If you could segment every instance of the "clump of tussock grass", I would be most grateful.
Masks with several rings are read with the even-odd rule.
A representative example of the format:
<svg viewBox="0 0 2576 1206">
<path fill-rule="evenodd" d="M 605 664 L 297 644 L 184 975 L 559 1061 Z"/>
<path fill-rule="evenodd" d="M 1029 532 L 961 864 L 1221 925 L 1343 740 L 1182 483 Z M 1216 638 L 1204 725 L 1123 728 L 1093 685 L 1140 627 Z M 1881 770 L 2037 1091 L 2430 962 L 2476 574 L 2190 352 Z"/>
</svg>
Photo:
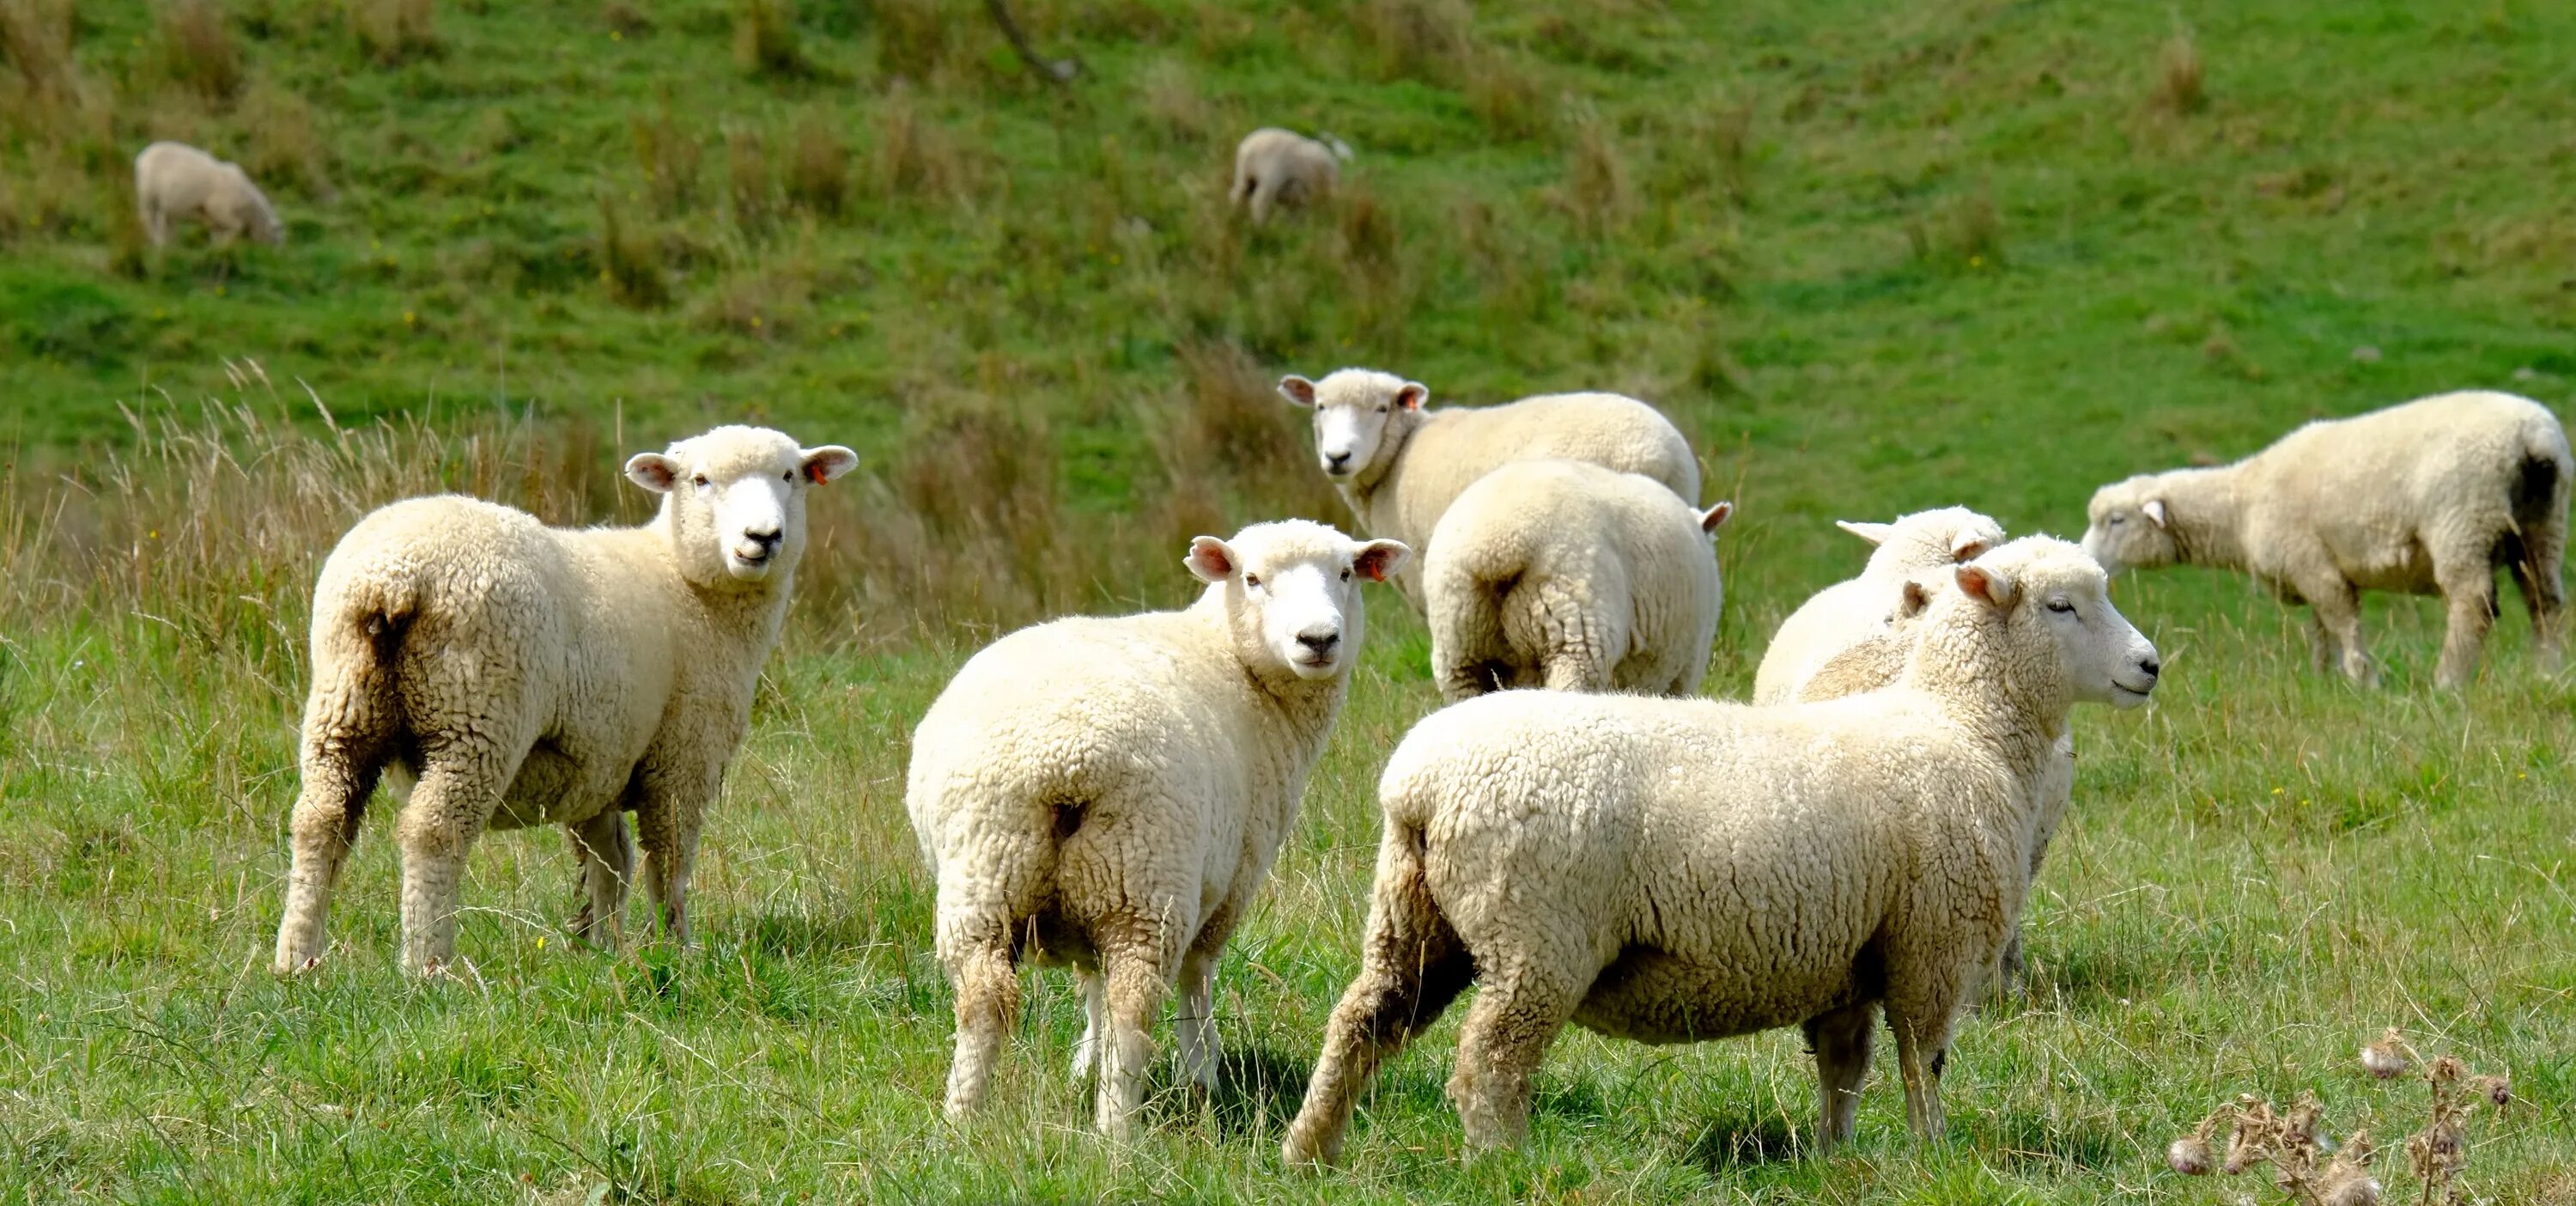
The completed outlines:
<svg viewBox="0 0 2576 1206">
<path fill-rule="evenodd" d="M 757 238 L 764 235 L 777 223 L 779 204 L 777 173 L 771 161 L 766 138 L 756 129 L 739 125 L 726 133 L 727 195 L 731 220 L 736 229 L 747 237 Z"/>
<path fill-rule="evenodd" d="M 913 87 L 898 83 L 880 102 L 876 116 L 876 137 L 869 150 L 866 166 L 870 186 L 877 195 L 889 199 L 952 200 L 964 196 L 970 186 L 968 161 L 947 126 L 924 112 Z"/>
<path fill-rule="evenodd" d="M 928 83 L 957 55 L 956 32 L 955 0 L 877 0 L 872 7 L 875 20 L 876 62 L 879 73 L 886 79 Z"/>
<path fill-rule="evenodd" d="M 796 319 L 805 313 L 815 283 L 809 274 L 787 268 L 737 273 L 719 281 L 699 296 L 691 309 L 691 321 L 700 328 L 771 342 L 792 336 Z"/>
<path fill-rule="evenodd" d="M 696 205 L 704 146 L 697 135 L 680 124 L 667 95 L 653 114 L 630 114 L 629 123 L 637 162 L 655 213 L 665 219 L 683 215 Z"/>
<path fill-rule="evenodd" d="M 255 180 L 272 189 L 281 183 L 290 184 L 311 196 L 329 196 L 333 191 L 329 178 L 330 150 L 316 128 L 313 108 L 297 94 L 265 81 L 252 87 L 241 104 L 242 125 L 248 130 L 249 144 L 242 161 Z"/>
<path fill-rule="evenodd" d="M 2188 116 L 2203 111 L 2207 105 L 2203 64 L 2193 36 L 2188 30 L 2177 32 L 2161 47 L 2157 83 L 2151 98 L 2152 107 L 2175 116 Z"/>
<path fill-rule="evenodd" d="M 671 302 L 671 292 L 658 242 L 648 233 L 629 226 L 614 199 L 603 190 L 598 201 L 601 218 L 599 253 L 600 278 L 613 299 L 636 308 L 658 308 Z"/>
<path fill-rule="evenodd" d="M 435 57 L 443 52 L 443 44 L 435 29 L 434 0 L 347 0 L 348 24 L 363 57 L 379 65 L 391 66 L 422 58 Z"/>
<path fill-rule="evenodd" d="M 1537 73 L 1517 56 L 1498 49 L 1478 49 L 1466 69 L 1463 90 L 1469 109 L 1490 133 L 1506 141 L 1543 138 L 1552 131 L 1552 115 L 1546 89 Z"/>
<path fill-rule="evenodd" d="M 74 96 L 78 87 L 73 55 L 74 13 L 70 0 L 0 0 L 0 57 L 17 75 L 20 88 L 30 96 L 65 100 Z"/>
<path fill-rule="evenodd" d="M 1216 109 L 1206 97 L 1195 72 L 1184 61 L 1168 56 L 1155 59 L 1138 74 L 1136 107 L 1169 135 L 1192 141 L 1208 138 L 1217 127 Z"/>
<path fill-rule="evenodd" d="M 1907 222 L 1905 231 L 1912 257 L 1918 262 L 1951 271 L 1982 271 L 2002 267 L 2005 255 L 2005 229 L 2003 219 L 1989 191 L 1981 187 L 1949 198 L 1935 205 L 1930 213 Z"/>
<path fill-rule="evenodd" d="M 629 0 L 606 0 L 601 9 L 601 21 L 615 34 L 624 38 L 644 37 L 653 33 L 658 27 L 650 15 Z"/>
<path fill-rule="evenodd" d="M 168 77 L 212 105 L 227 105 L 241 93 L 246 77 L 240 50 L 227 26 L 223 10 L 215 0 L 175 0 L 160 11 L 158 24 L 160 63 Z"/>
<path fill-rule="evenodd" d="M 2314 1093 L 2304 1093 L 2285 1109 L 2247 1093 L 2207 1115 L 2191 1134 L 2172 1141 L 2166 1152 L 2168 1166 L 2185 1175 L 2240 1174 L 2268 1164 L 2276 1189 L 2296 1206 L 2377 1206 L 2386 1190 L 2371 1170 L 2379 1152 L 2364 1130 L 2356 1130 L 2338 1147 L 2325 1134 L 2323 1105 Z M 2475 1197 L 2458 1181 L 2470 1158 L 2467 1124 L 2482 1105 L 2499 1116 L 2515 1099 L 2507 1076 L 2474 1074 L 2465 1062 L 2448 1054 L 2427 1061 L 2394 1026 L 2359 1054 L 2363 1069 L 2375 1080 L 2406 1079 L 2426 1086 L 2430 1103 L 2425 1122 L 2403 1142 L 2409 1169 L 2419 1186 L 2418 1203 L 2462 1203 Z"/>
<path fill-rule="evenodd" d="M 1563 204 L 1587 237 L 1599 238 L 1616 227 L 1628 207 L 1630 190 L 1626 160 L 1618 145 L 1615 126 L 1592 105 L 1578 100 L 1569 104 L 1565 176 L 1561 191 Z"/>
<path fill-rule="evenodd" d="M 789 202 L 806 213 L 825 219 L 835 219 L 843 215 L 849 199 L 851 176 L 851 155 L 829 115 L 821 110 L 808 110 L 797 119 L 790 133 L 784 185 Z"/>
<path fill-rule="evenodd" d="M 1462 80 L 1475 59 L 1474 12 L 1465 0 L 1364 0 L 1351 14 L 1351 25 L 1362 46 L 1372 53 L 1376 69 L 1382 80 L 1420 79 L 1446 83 Z"/>
<path fill-rule="evenodd" d="M 737 68 L 752 75 L 800 79 L 814 74 L 814 66 L 804 53 L 792 0 L 736 0 L 734 7 L 734 54 Z"/>
<path fill-rule="evenodd" d="M 1237 342 L 1226 339 L 1193 339 L 1174 349 L 1180 378 L 1179 400 L 1159 439 L 1156 450 L 1172 487 L 1173 500 L 1163 519 L 1168 527 L 1190 522 L 1222 524 L 1222 513 L 1208 519 L 1206 510 L 1222 501 L 1224 486 L 1233 486 L 1247 515 L 1310 517 L 1330 522 L 1339 520 L 1343 507 L 1321 473 L 1310 471 L 1312 456 L 1306 422 L 1277 393 L 1278 373 L 1266 369 Z M 1198 532 L 1180 533 L 1180 539 L 1216 529 L 1202 526 Z"/>
<path fill-rule="evenodd" d="M 1749 196 L 1756 107 L 1749 101 L 1718 95 L 1704 99 L 1659 124 L 1656 156 L 1644 189 L 1655 201 L 1670 203 L 1713 192 L 1729 204 L 1741 206 Z"/>
</svg>

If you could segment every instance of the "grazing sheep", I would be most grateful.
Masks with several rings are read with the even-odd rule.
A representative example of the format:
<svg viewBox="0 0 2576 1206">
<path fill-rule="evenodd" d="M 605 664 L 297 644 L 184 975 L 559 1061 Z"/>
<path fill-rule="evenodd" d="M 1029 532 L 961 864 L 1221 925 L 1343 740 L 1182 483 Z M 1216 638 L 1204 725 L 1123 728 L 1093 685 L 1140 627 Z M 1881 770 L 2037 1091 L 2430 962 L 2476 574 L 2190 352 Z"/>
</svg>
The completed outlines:
<svg viewBox="0 0 2576 1206">
<path fill-rule="evenodd" d="M 1248 204 L 1254 224 L 1265 224 L 1275 207 L 1299 207 L 1324 201 L 1338 183 L 1339 163 L 1351 158 L 1350 148 L 1336 140 L 1311 139 L 1281 128 L 1265 127 L 1248 134 L 1238 145 L 1229 202 L 1238 207 Z"/>
<path fill-rule="evenodd" d="M 1312 1080 L 1283 1148 L 1292 1163 L 1335 1157 L 1356 1098 L 1381 1061 L 1431 1024 L 1472 980 L 1483 986 L 1464 1023 L 1449 1088 L 1471 1146 L 1509 1144 L 1523 1132 L 1535 1066 L 1565 1022 L 1650 1043 L 1690 1042 L 1800 1024 L 1818 1056 L 1824 1144 L 1850 1137 L 1876 1012 L 1885 1004 L 1915 1130 L 1928 1138 L 1943 1129 L 1938 1087 L 1958 1006 L 1989 971 L 2016 921 L 2025 886 L 2034 804 L 2029 789 L 2075 702 L 2143 703 L 2158 674 L 2153 647 L 2110 605 L 2103 571 L 2070 543 L 2031 537 L 1953 570 L 1958 587 L 1932 600 L 1899 685 L 1835 701 L 1772 707 L 1630 696 L 1504 692 L 1449 707 L 1418 724 L 1393 754 L 1379 786 L 1384 825 L 1360 974 L 1334 1010 Z"/>
<path fill-rule="evenodd" d="M 1912 624 L 1930 602 L 1925 583 L 1909 579 L 1900 586 L 1897 605 L 1887 618 L 1886 629 L 1836 653 L 1814 671 L 1785 702 L 1815 702 L 1874 691 L 1893 684 L 1901 678 L 1913 644 Z M 2029 870 L 2031 882 L 2035 882 L 2049 846 L 2070 804 L 2076 768 L 2071 729 L 2058 735 L 2032 792 L 2037 806 Z M 2001 990 L 2007 994 L 2018 991 L 2024 970 L 2021 933 L 2015 928 L 2001 958 Z"/>
<path fill-rule="evenodd" d="M 2559 420 L 2539 402 L 2501 392 L 2462 392 L 2433 396 L 2347 419 L 2309 422 L 2262 451 L 2231 465 L 2137 476 L 2096 491 L 2083 544 L 2111 571 L 2188 564 L 2249 571 L 2286 601 L 2306 603 L 2312 609 L 2315 659 L 2321 669 L 2333 658 L 2355 682 L 2376 682 L 2376 671 L 2361 641 L 2359 593 L 2367 589 L 2441 594 L 2448 601 L 2448 626 L 2435 677 L 2440 688 L 2461 688 L 2473 675 L 2496 610 L 2495 569 L 2509 569 L 2531 615 L 2542 662 L 2553 669 L 2559 660 L 2564 593 L 2561 570 L 2575 462 Z"/>
<path fill-rule="evenodd" d="M 1801 684 L 1841 650 L 1887 629 L 1888 614 L 1902 583 L 1937 572 L 1944 578 L 1950 566 L 1968 561 L 2004 540 L 2002 529 L 1993 519 L 1965 508 L 1951 507 L 1906 514 L 1890 524 L 1841 521 L 1836 525 L 1876 547 L 1859 576 L 1820 590 L 1783 621 L 1758 667 L 1752 703 L 1775 704 L 1799 697 Z"/>
<path fill-rule="evenodd" d="M 1439 520 L 1422 573 L 1427 599 L 1435 680 L 1449 702 L 1512 687 L 1686 695 L 1697 693 L 1718 627 L 1723 587 L 1710 539 L 1733 511 L 1728 501 L 1698 512 L 1654 480 L 1577 461 L 1546 459 L 1502 465 L 1463 491 Z"/>
<path fill-rule="evenodd" d="M 1019 1005 L 1015 962 L 1024 955 L 1077 967 L 1092 1022 L 1074 1069 L 1082 1075 L 1097 1050 L 1096 1124 L 1104 1134 L 1125 1135 L 1141 1107 L 1152 1025 L 1176 979 L 1185 999 L 1178 1018 L 1181 1064 L 1191 1080 L 1213 1088 L 1216 1062 L 1211 976 L 1224 944 L 1261 887 L 1344 698 L 1364 632 L 1360 580 L 1382 580 L 1408 553 L 1395 541 L 1356 542 L 1323 524 L 1297 520 L 1250 526 L 1229 540 L 1196 537 L 1184 564 L 1209 586 L 1187 610 L 1109 618 L 1071 617 L 1009 634 L 972 657 L 930 709 L 915 732 L 906 804 L 937 881 L 936 951 L 955 990 L 957 1038 L 945 1109 L 955 1119 L 981 1106 L 994 1057 Z"/>
<path fill-rule="evenodd" d="M 1476 480 L 1503 463 L 1542 458 L 1571 459 L 1644 475 L 1667 486 L 1686 503 L 1696 504 L 1700 486 L 1699 468 L 1687 441 L 1659 411 L 1636 399 L 1605 393 L 1543 395 L 1493 407 L 1426 409 L 1427 387 L 1383 372 L 1345 367 L 1316 382 L 1294 374 L 1281 379 L 1280 391 L 1292 404 L 1313 409 L 1319 463 L 1370 535 L 1400 540 L 1414 549 L 1417 561 L 1429 557 L 1435 525 L 1454 499 Z M 1424 606 L 1417 563 L 1401 572 L 1396 583 L 1417 610 Z"/>
<path fill-rule="evenodd" d="M 685 893 L 704 814 L 747 727 L 755 681 L 782 622 L 805 537 L 806 491 L 851 469 L 857 457 L 838 445 L 804 449 L 778 431 L 728 425 L 626 462 L 627 479 L 664 496 L 656 519 L 639 528 L 555 529 L 516 509 L 455 495 L 405 500 L 371 512 L 344 536 L 320 570 L 312 613 L 313 684 L 302 725 L 301 792 L 291 820 L 293 860 L 273 968 L 290 975 L 320 961 L 330 895 L 377 779 L 389 768 L 410 785 L 396 827 L 402 854 L 403 967 L 427 974 L 453 962 L 459 881 L 469 849 L 482 830 L 564 824 L 584 865 L 588 901 L 574 927 L 585 937 L 615 943 L 632 862 L 622 812 L 635 812 L 650 891 L 670 940 L 686 943 Z"/>
<path fill-rule="evenodd" d="M 141 220 L 154 247 L 167 245 L 172 220 L 191 219 L 201 221 L 209 228 L 218 246 L 245 235 L 272 245 L 284 243 L 283 227 L 268 200 L 237 164 L 217 159 L 197 148 L 166 141 L 148 145 L 135 159 L 135 189 Z"/>
</svg>

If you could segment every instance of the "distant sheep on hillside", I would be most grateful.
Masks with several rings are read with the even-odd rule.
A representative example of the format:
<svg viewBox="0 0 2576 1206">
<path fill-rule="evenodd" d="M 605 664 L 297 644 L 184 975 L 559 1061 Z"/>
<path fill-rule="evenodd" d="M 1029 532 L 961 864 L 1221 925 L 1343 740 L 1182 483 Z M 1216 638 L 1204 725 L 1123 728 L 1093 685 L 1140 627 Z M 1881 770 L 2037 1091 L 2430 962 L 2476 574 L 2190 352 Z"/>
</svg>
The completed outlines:
<svg viewBox="0 0 2576 1206">
<path fill-rule="evenodd" d="M 1238 146 L 1230 202 L 1237 206 L 1249 204 L 1254 224 L 1265 224 L 1273 208 L 1302 206 L 1324 200 L 1338 183 L 1339 163 L 1352 157 L 1349 148 L 1336 139 L 1314 140 L 1280 128 L 1261 128 L 1246 136 Z"/>
<path fill-rule="evenodd" d="M 218 159 L 197 148 L 167 141 L 150 144 L 135 159 L 135 190 L 140 217 L 151 243 L 157 247 L 168 244 L 173 220 L 195 220 L 207 225 L 217 245 L 225 245 L 245 235 L 273 246 L 284 242 L 283 226 L 268 200 L 238 165 Z"/>
</svg>

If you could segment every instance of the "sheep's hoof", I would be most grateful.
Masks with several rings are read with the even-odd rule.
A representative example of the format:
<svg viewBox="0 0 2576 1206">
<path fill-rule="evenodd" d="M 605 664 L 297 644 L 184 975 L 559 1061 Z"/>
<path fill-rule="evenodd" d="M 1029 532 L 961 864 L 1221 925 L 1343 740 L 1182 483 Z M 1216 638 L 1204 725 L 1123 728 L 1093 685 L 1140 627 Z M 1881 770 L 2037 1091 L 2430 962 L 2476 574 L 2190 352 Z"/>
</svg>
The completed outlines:
<svg viewBox="0 0 2576 1206">
<path fill-rule="evenodd" d="M 272 970 L 273 975 L 283 978 L 292 978 L 299 977 L 318 968 L 322 960 L 321 954 L 315 954 L 296 960 L 291 958 L 273 965 Z"/>
</svg>

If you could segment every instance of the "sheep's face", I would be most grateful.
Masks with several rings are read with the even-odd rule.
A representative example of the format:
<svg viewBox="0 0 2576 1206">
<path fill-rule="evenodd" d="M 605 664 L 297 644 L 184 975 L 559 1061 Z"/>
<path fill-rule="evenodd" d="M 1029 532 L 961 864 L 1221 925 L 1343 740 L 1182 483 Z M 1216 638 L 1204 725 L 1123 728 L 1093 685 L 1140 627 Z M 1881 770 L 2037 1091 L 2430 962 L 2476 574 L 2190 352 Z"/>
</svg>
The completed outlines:
<svg viewBox="0 0 2576 1206">
<path fill-rule="evenodd" d="M 1384 580 L 1410 553 L 1405 545 L 1391 540 L 1357 542 L 1328 526 L 1301 519 L 1248 526 L 1229 541 L 1205 535 L 1193 539 L 1184 563 L 1191 573 L 1225 594 L 1238 652 L 1257 670 L 1284 670 L 1303 680 L 1331 679 L 1344 674 L 1355 659 L 1364 631 L 1361 583 Z"/>
<path fill-rule="evenodd" d="M 2168 512 L 2156 478 L 2146 475 L 2099 489 L 2088 506 L 2088 526 L 2082 546 L 2108 572 L 2116 574 L 2130 568 L 2155 568 L 2170 565 L 2179 560 L 2179 550 L 2168 524 Z"/>
<path fill-rule="evenodd" d="M 701 585 L 724 581 L 759 583 L 792 570 L 805 545 L 805 492 L 835 478 L 857 464 L 854 452 L 839 445 L 805 449 L 780 432 L 730 425 L 672 445 L 666 452 L 638 454 L 627 463 L 626 476 L 638 485 L 665 496 L 663 510 L 684 577 Z"/>
<path fill-rule="evenodd" d="M 2144 704 L 2159 680 L 2161 665 L 2156 649 L 2109 601 L 2107 573 L 2079 547 L 2050 537 L 2031 537 L 2005 545 L 1993 555 L 1954 569 L 1954 579 L 1963 594 L 2002 609 L 2013 629 L 2042 629 L 2063 669 L 2068 697 L 2074 702 L 2107 703 L 2124 709 Z M 2029 648 L 2017 630 L 2015 648 Z"/>
<path fill-rule="evenodd" d="M 1389 428 L 1422 408 L 1428 397 L 1426 386 L 1382 372 L 1348 367 L 1330 374 L 1319 383 L 1293 374 L 1283 378 L 1278 389 L 1293 404 L 1312 410 L 1319 467 L 1337 483 L 1350 481 L 1369 471 L 1389 444 Z"/>
<path fill-rule="evenodd" d="M 1876 547 L 1868 562 L 1869 571 L 1900 576 L 1911 571 L 1937 569 L 1969 561 L 2004 542 L 2004 532 L 1994 519 L 1965 508 L 1950 507 L 1907 514 L 1890 523 L 1838 521 L 1837 526 Z"/>
</svg>

